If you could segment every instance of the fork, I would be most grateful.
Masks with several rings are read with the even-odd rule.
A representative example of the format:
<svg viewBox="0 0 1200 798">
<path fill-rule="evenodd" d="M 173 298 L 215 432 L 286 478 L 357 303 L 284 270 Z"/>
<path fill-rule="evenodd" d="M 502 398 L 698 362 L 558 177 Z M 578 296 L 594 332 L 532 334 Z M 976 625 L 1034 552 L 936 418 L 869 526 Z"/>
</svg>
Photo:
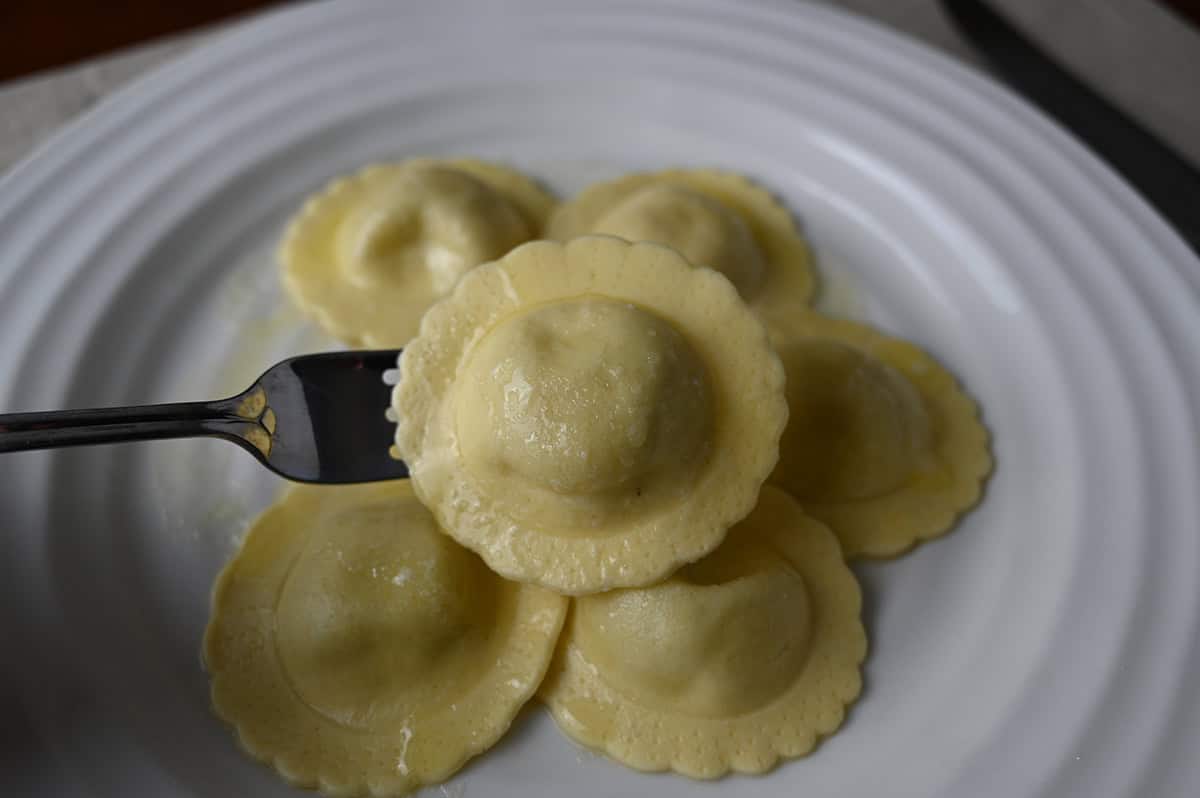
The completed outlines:
<svg viewBox="0 0 1200 798">
<path fill-rule="evenodd" d="M 391 389 L 385 381 L 385 372 L 395 368 L 400 350 L 323 353 L 290 358 L 272 366 L 244 392 L 222 400 L 80 410 L 0 414 L 0 452 L 5 452 L 159 439 L 207 436 L 224 439 L 242 447 L 270 469 L 289 480 L 314 483 L 356 483 L 407 477 L 406 465 L 389 454 L 395 426 L 387 416 Z"/>
</svg>

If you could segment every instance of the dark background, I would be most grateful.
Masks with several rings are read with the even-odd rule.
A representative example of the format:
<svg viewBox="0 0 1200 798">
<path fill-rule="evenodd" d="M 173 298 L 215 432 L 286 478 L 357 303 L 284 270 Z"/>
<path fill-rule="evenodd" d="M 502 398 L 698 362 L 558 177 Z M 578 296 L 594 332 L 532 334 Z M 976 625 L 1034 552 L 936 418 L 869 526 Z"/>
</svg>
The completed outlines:
<svg viewBox="0 0 1200 798">
<path fill-rule="evenodd" d="M 109 0 L 0 0 L 0 30 L 3 34 L 0 49 L 0 81 L 72 63 L 131 45 L 283 4 L 283 0 Z M 1182 17 L 1200 26 L 1200 0 L 1111 0 L 1123 3 L 1156 2 L 1173 9 Z"/>
</svg>

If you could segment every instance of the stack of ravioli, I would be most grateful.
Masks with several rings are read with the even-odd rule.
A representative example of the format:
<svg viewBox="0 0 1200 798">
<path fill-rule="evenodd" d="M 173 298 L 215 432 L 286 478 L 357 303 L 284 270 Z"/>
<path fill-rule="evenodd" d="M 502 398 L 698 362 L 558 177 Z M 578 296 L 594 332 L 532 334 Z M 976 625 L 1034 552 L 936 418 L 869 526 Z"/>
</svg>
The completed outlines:
<svg viewBox="0 0 1200 798">
<path fill-rule="evenodd" d="M 568 736 L 632 768 L 705 778 L 767 771 L 782 758 L 800 757 L 838 728 L 861 687 L 860 667 L 867 651 L 859 588 L 846 558 L 893 556 L 946 531 L 977 499 L 992 462 L 976 406 L 946 370 L 919 348 L 858 323 L 821 316 L 809 307 L 815 284 L 811 253 L 789 214 L 770 194 L 740 176 L 711 170 L 634 175 L 591 187 L 561 206 L 527 177 L 477 160 L 418 160 L 374 166 L 332 184 L 305 204 L 286 234 L 280 252 L 289 294 L 326 330 L 352 345 L 404 348 L 393 398 L 396 452 L 409 466 L 411 480 L 360 486 L 293 488 L 259 519 L 218 581 L 204 650 L 216 712 L 235 728 L 242 746 L 291 782 L 335 794 L 401 795 L 445 779 L 501 738 L 523 705 L 536 695 Z"/>
</svg>

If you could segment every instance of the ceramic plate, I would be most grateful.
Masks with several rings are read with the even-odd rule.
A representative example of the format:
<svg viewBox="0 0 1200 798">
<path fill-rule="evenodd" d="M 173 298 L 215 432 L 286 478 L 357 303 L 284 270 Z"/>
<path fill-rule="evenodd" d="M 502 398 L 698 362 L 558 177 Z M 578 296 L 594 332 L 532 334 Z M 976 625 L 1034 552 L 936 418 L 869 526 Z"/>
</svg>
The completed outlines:
<svg viewBox="0 0 1200 798">
<path fill-rule="evenodd" d="M 811 755 L 760 778 L 732 777 L 710 785 L 632 772 L 573 747 L 537 706 L 522 715 L 507 738 L 433 796 L 775 795 L 898 796 L 1178 796 L 1200 791 L 1200 654 L 1198 650 L 1200 326 L 1200 262 L 1129 189 L 1069 137 L 1002 88 L 928 50 L 855 18 L 794 2 L 448 2 L 435 4 L 351 3 L 304 5 L 249 23 L 123 91 L 67 130 L 0 182 L 0 407 L 10 411 L 204 398 L 241 388 L 278 357 L 336 346 L 301 321 L 280 295 L 272 251 L 286 217 L 328 178 L 374 160 L 433 154 L 491 157 L 524 168 L 564 194 L 627 170 L 682 165 L 725 166 L 757 177 L 787 201 L 816 245 L 829 311 L 867 318 L 934 351 L 981 399 L 998 465 L 982 505 L 950 536 L 897 561 L 861 567 L 871 645 L 864 694 L 844 729 Z M 187 441 L 0 456 L 4 684 L 7 774 L 30 795 L 207 796 L 294 794 L 268 770 L 248 760 L 210 711 L 199 653 L 211 582 L 251 519 L 282 486 L 239 449 L 217 441 Z"/>
</svg>

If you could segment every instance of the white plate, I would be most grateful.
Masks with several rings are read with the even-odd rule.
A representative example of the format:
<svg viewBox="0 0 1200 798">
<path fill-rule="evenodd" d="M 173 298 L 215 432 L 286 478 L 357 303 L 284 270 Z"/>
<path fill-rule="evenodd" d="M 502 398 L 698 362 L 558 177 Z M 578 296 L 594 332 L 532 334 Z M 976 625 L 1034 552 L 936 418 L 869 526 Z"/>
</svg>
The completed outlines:
<svg viewBox="0 0 1200 798">
<path fill-rule="evenodd" d="M 864 695 L 845 728 L 811 756 L 760 778 L 733 777 L 712 785 L 634 773 L 573 748 L 538 708 L 440 794 L 473 796 L 685 794 L 887 796 L 1178 796 L 1200 791 L 1200 657 L 1197 622 L 1200 559 L 1196 407 L 1200 406 L 1200 265 L 1140 200 L 1066 135 L 1005 91 L 922 47 L 839 13 L 790 2 L 454 2 L 436 4 L 344 3 L 299 7 L 249 24 L 126 90 L 65 132 L 0 184 L 0 408 L 14 410 L 199 398 L 239 387 L 278 356 L 332 345 L 302 325 L 279 296 L 270 252 L 284 218 L 325 179 L 369 161 L 421 154 L 471 154 L 513 162 L 568 193 L 594 178 L 673 164 L 717 164 L 755 175 L 785 197 L 815 241 L 836 310 L 852 310 L 928 347 L 961 375 L 983 404 L 999 464 L 983 505 L 952 535 L 895 562 L 862 568 L 871 645 Z M 289 795 L 270 771 L 248 761 L 210 712 L 198 653 L 211 581 L 250 518 L 279 486 L 244 453 L 217 441 L 187 441 L 0 457 L 0 527 L 3 531 L 4 690 L 20 694 L 36 737 L 23 737 L 5 770 L 34 795 Z"/>
</svg>

